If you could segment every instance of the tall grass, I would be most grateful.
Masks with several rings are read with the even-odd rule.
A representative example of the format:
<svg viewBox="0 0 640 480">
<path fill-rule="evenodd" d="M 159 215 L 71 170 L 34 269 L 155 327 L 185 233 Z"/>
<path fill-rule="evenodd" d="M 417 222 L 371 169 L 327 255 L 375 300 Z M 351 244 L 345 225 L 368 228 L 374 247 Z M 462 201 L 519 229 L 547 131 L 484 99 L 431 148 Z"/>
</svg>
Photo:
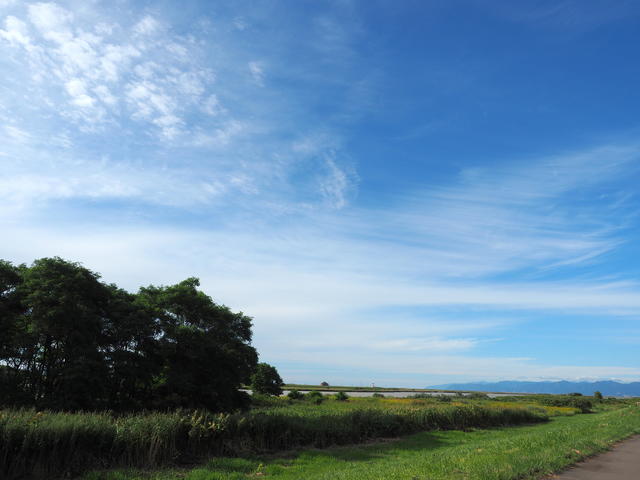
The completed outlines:
<svg viewBox="0 0 640 480">
<path fill-rule="evenodd" d="M 539 422 L 548 419 L 544 411 L 529 408 L 469 405 L 415 406 L 386 408 L 344 406 L 347 402 L 331 401 L 319 406 L 265 409 L 243 414 L 215 414 L 204 412 L 151 413 L 117 417 L 107 413 L 54 413 L 29 410 L 0 410 L 0 479 L 15 479 L 23 477 L 50 478 L 64 474 L 80 472 L 88 468 L 103 468 L 115 466 L 143 468 L 194 461 L 205 456 L 225 455 L 229 456 L 289 449 L 304 446 L 324 447 L 334 445 L 355 443 L 374 438 L 391 437 L 428 430 L 466 429 Z"/>
</svg>

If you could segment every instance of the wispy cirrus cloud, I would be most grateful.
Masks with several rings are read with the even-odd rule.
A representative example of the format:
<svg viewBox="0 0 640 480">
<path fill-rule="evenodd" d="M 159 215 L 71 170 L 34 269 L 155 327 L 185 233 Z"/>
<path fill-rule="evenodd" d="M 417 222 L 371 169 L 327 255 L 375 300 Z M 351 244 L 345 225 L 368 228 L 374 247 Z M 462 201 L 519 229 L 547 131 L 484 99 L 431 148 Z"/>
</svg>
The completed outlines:
<svg viewBox="0 0 640 480">
<path fill-rule="evenodd" d="M 324 128 L 312 122 L 301 123 L 287 118 L 291 106 L 270 98 L 278 91 L 276 86 L 265 94 L 265 61 L 236 45 L 247 30 L 212 31 L 206 21 L 189 34 L 179 34 L 169 21 L 149 12 L 123 18 L 95 7 L 71 10 L 60 3 L 32 2 L 4 18 L 4 28 L 0 30 L 0 46 L 7 54 L 5 61 L 14 70 L 10 78 L 18 89 L 44 100 L 25 109 L 12 94 L 1 99 L 12 116 L 12 127 L 26 133 L 21 138 L 41 147 L 45 139 L 67 138 L 75 147 L 75 159 L 67 155 L 57 160 L 59 168 L 46 168 L 52 162 L 44 159 L 42 153 L 22 159 L 18 148 L 10 148 L 17 156 L 11 170 L 25 187 L 21 196 L 27 198 L 32 190 L 41 199 L 48 191 L 54 200 L 61 191 L 84 198 L 83 186 L 92 198 L 120 197 L 124 192 L 154 204 L 159 195 L 147 194 L 141 185 L 150 185 L 142 171 L 155 168 L 155 150 L 164 148 L 164 171 L 153 175 L 160 185 L 171 183 L 171 177 L 185 178 L 184 172 L 191 170 L 194 184 L 222 183 L 228 178 L 243 179 L 244 193 L 270 190 L 277 204 L 278 191 L 290 195 L 293 176 L 299 185 L 296 189 L 301 203 L 321 202 L 334 208 L 344 207 L 356 184 L 335 139 L 310 152 L 299 152 L 289 130 L 295 122 L 296 136 Z M 115 138 L 127 139 L 119 143 L 138 149 L 136 166 L 129 170 L 109 156 L 101 155 L 99 160 L 82 146 Z M 91 178 L 107 178 L 102 189 L 93 188 L 90 182 L 71 179 L 85 176 L 92 170 Z M 200 205 L 202 198 L 217 198 L 223 189 L 217 188 L 215 195 L 185 195 Z M 212 35 L 216 50 L 205 48 L 204 35 Z M 132 188 L 115 188 L 110 196 L 108 185 L 128 185 Z M 225 50 L 235 51 L 235 57 L 224 57 Z M 16 198 L 14 187 L 5 193 Z M 300 117 L 302 113 L 297 105 L 294 117 Z M 19 141 L 6 130 L 6 138 Z M 67 185 L 60 189 L 51 185 Z"/>
<path fill-rule="evenodd" d="M 264 358 L 282 365 L 289 380 L 303 363 L 307 374 L 324 368 L 406 379 L 415 385 L 439 375 L 497 378 L 508 376 L 638 376 L 630 361 L 613 362 L 603 355 L 582 364 L 557 355 L 548 362 L 543 349 L 553 327 L 565 323 L 564 334 L 581 335 L 580 323 L 611 319 L 628 326 L 640 314 L 639 285 L 604 261 L 629 244 L 628 227 L 636 222 L 637 202 L 631 180 L 637 177 L 640 151 L 635 139 L 578 146 L 557 155 L 545 150 L 484 162 L 462 161 L 457 169 L 424 147 L 407 153 L 430 164 L 389 187 L 384 177 L 400 177 L 402 150 L 381 160 L 372 149 L 355 148 L 354 143 L 383 145 L 389 128 L 379 97 L 389 75 L 381 58 L 365 63 L 382 37 L 366 35 L 366 18 L 355 1 L 320 4 L 278 15 L 270 3 L 203 4 L 189 19 L 167 7 L 139 8 L 134 3 L 24 2 L 5 2 L 7 13 L 0 13 L 0 66 L 6 74 L 0 82 L 0 221 L 4 228 L 2 256 L 19 262 L 53 254 L 80 261 L 130 290 L 151 283 L 168 284 L 196 275 L 213 298 L 255 316 L 255 342 Z M 517 329 L 537 331 L 536 345 L 514 345 Z M 436 85 L 433 81 L 403 100 L 414 105 Z M 422 126 L 435 124 L 422 113 L 411 121 Z M 386 101 L 391 110 L 403 107 Z"/>
</svg>

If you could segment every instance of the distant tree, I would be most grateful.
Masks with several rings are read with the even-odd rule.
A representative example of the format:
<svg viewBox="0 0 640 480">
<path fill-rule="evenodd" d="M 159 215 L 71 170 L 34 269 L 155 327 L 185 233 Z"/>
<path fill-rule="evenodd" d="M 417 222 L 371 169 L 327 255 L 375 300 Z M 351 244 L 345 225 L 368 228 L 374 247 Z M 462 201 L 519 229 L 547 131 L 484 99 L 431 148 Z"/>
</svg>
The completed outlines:
<svg viewBox="0 0 640 480">
<path fill-rule="evenodd" d="M 322 403 L 325 399 L 325 398 L 322 393 L 316 390 L 312 390 L 305 394 L 305 400 L 318 405 Z"/>
<path fill-rule="evenodd" d="M 349 397 L 345 392 L 341 391 L 337 393 L 336 393 L 334 397 L 336 401 L 346 401 L 350 398 Z"/>
<path fill-rule="evenodd" d="M 603 394 L 599 391 L 595 391 L 593 395 L 595 399 L 602 400 L 603 398 Z"/>
<path fill-rule="evenodd" d="M 329 387 L 329 383 L 325 381 L 324 381 L 319 384 L 323 387 Z"/>
<path fill-rule="evenodd" d="M 261 394 L 271 395 L 275 395 L 277 396 L 282 394 L 282 387 L 284 383 L 277 371 L 276 368 L 266 363 L 258 363 L 252 376 L 251 377 L 251 388 L 253 392 Z"/>
<path fill-rule="evenodd" d="M 287 397 L 292 400 L 300 400 L 304 398 L 304 394 L 303 394 L 299 391 L 294 389 L 288 392 Z"/>
</svg>

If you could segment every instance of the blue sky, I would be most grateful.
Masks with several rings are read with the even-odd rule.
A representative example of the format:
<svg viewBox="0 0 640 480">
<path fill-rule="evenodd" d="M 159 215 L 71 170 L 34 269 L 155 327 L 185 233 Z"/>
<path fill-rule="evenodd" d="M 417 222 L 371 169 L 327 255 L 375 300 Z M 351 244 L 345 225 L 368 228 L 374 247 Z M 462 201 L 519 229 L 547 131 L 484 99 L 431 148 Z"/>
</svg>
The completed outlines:
<svg viewBox="0 0 640 480">
<path fill-rule="evenodd" d="M 630 1 L 296 1 L 172 2 L 86 1 L 35 2 L 0 0 L 0 257 L 19 263 L 54 254 L 80 262 L 129 290 L 148 284 L 170 284 L 195 275 L 213 299 L 254 317 L 254 342 L 263 360 L 276 365 L 286 381 L 415 386 L 475 380 L 522 379 L 640 379 L 640 218 L 640 119 L 639 79 L 640 5 Z"/>
</svg>

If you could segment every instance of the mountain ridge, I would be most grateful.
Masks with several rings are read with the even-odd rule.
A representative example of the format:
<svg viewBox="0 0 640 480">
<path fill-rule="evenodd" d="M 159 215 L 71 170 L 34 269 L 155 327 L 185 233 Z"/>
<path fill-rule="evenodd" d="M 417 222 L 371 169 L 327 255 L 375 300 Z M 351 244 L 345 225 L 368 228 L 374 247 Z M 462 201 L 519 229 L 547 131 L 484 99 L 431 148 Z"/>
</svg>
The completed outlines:
<svg viewBox="0 0 640 480">
<path fill-rule="evenodd" d="M 543 393 L 556 394 L 579 393 L 586 395 L 592 395 L 596 390 L 607 396 L 640 396 L 640 382 L 623 383 L 611 380 L 588 382 L 575 382 L 563 380 L 559 381 L 514 381 L 506 380 L 497 382 L 476 382 L 449 384 L 427 387 L 428 388 L 455 390 L 482 391 L 504 392 L 515 393 Z"/>
</svg>

